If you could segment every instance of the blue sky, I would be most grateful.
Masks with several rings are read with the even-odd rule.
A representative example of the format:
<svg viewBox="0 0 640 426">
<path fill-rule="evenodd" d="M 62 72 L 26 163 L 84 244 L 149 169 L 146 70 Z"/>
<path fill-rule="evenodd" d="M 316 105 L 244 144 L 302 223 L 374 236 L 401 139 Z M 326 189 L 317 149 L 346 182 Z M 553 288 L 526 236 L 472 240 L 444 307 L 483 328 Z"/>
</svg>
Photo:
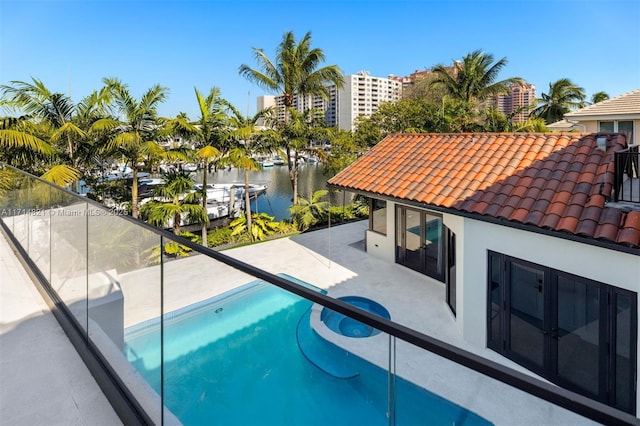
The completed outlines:
<svg viewBox="0 0 640 426">
<path fill-rule="evenodd" d="M 441 63 L 446 65 L 479 48 L 509 62 L 500 77 L 521 77 L 536 85 L 538 96 L 547 90 L 550 82 L 566 76 L 584 88 L 588 96 L 601 90 L 615 96 L 640 87 L 640 0 L 537 0 L 501 1 L 425 0 L 399 1 L 358 0 L 329 1 L 258 1 L 188 0 L 120 1 L 0 0 L 0 84 L 37 77 L 53 90 L 71 94 L 76 101 L 102 86 L 102 77 L 119 77 L 137 97 L 156 83 L 171 89 L 169 97 L 159 110 L 163 116 L 174 116 L 181 110 L 196 118 L 194 86 L 203 92 L 214 86 L 220 87 L 222 95 L 244 112 L 255 113 L 255 98 L 265 92 L 239 76 L 238 67 L 243 63 L 254 66 L 251 47 L 261 47 L 271 58 L 284 32 L 290 30 L 299 37 L 311 30 L 314 47 L 323 48 L 328 64 L 336 64 L 347 74 L 365 70 L 376 76 L 403 75 Z"/>
</svg>

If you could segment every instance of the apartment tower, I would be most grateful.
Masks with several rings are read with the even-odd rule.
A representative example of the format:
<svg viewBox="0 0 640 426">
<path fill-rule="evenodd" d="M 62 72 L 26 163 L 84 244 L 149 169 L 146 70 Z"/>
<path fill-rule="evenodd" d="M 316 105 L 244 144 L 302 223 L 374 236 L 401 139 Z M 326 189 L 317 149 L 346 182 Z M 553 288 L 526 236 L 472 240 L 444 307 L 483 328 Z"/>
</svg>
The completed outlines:
<svg viewBox="0 0 640 426">
<path fill-rule="evenodd" d="M 530 105 L 534 103 L 536 98 L 536 89 L 534 85 L 525 82 L 520 84 L 512 84 L 510 85 L 508 94 L 495 96 L 494 104 L 497 109 L 506 115 L 512 114 L 519 109 Z M 530 112 L 529 110 L 524 110 L 515 114 L 511 119 L 512 122 L 524 122 L 529 118 Z"/>
</svg>

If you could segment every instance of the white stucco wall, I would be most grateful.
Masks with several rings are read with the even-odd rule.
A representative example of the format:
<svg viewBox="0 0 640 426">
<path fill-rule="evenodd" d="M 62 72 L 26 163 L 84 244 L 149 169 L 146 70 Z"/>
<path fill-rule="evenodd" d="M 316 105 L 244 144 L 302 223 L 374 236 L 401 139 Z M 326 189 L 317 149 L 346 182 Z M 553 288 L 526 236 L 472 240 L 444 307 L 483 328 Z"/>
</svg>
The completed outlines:
<svg viewBox="0 0 640 426">
<path fill-rule="evenodd" d="M 392 263 L 395 262 L 395 214 L 396 204 L 387 200 L 387 212 L 386 217 L 387 231 L 385 235 L 368 230 L 366 232 L 367 252 L 371 255 Z"/>
<path fill-rule="evenodd" d="M 487 333 L 487 296 L 488 252 L 490 250 L 555 269 L 635 292 L 640 295 L 640 256 L 630 254 L 536 233 L 503 226 L 450 214 L 443 214 L 443 223 L 456 234 L 456 259 L 457 307 L 456 326 L 464 339 L 481 347 L 486 347 Z M 367 231 L 367 250 L 370 255 L 395 263 L 395 222 L 396 204 L 387 201 L 387 235 Z M 640 349 L 638 353 L 638 365 L 640 365 Z M 637 405 L 640 409 L 640 392 Z"/>
<path fill-rule="evenodd" d="M 621 288 L 640 293 L 640 256 L 625 253 L 526 231 L 506 227 L 471 219 L 464 219 L 464 243 L 458 243 L 457 248 L 463 257 L 459 262 L 465 272 L 464 279 L 457 282 L 460 295 L 458 300 L 459 310 L 464 311 L 464 317 L 457 319 L 463 322 L 462 327 L 464 338 L 475 343 L 484 345 L 486 341 L 487 251 L 491 250 L 528 261 Z"/>
<path fill-rule="evenodd" d="M 486 322 L 488 249 L 494 251 L 607 284 L 635 292 L 640 295 L 640 256 L 625 253 L 534 233 L 465 218 L 463 226 L 464 234 L 463 238 L 457 237 L 457 260 L 459 266 L 457 296 L 458 313 L 457 320 L 464 339 L 478 345 L 486 346 L 487 334 L 487 326 Z M 637 365 L 640 365 L 640 351 L 637 351 Z M 640 392 L 637 396 L 637 407 L 640 407 Z M 640 342 L 640 332 L 637 341 Z"/>
<path fill-rule="evenodd" d="M 628 141 L 629 144 L 633 143 L 637 145 L 640 144 L 640 119 L 633 119 L 622 117 L 613 117 L 609 118 L 603 118 L 600 120 L 582 120 L 578 119 L 576 120 L 579 124 L 585 126 L 584 131 L 589 132 L 597 133 L 599 130 L 598 125 L 599 121 L 633 121 L 634 132 L 633 137 L 633 141 Z M 583 131 L 582 129 L 579 130 Z"/>
</svg>

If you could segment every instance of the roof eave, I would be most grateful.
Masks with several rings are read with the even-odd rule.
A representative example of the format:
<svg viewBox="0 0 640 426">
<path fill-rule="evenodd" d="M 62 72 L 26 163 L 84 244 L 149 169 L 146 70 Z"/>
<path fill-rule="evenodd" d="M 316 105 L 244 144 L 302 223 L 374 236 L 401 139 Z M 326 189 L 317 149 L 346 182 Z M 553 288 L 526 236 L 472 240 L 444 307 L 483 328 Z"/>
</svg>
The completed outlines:
<svg viewBox="0 0 640 426">
<path fill-rule="evenodd" d="M 438 212 L 450 214 L 489 223 L 541 234 L 585 244 L 599 247 L 630 254 L 640 256 L 640 247 L 632 247 L 606 240 L 601 240 L 582 236 L 575 234 L 549 229 L 508 220 L 450 208 L 407 200 L 385 195 L 329 183 L 328 187 L 353 192 L 370 197 L 384 200 L 419 208 L 427 209 Z"/>
<path fill-rule="evenodd" d="M 571 121 L 579 120 L 581 121 L 604 120 L 602 119 L 611 120 L 628 120 L 630 119 L 635 120 L 640 119 L 640 112 L 631 113 L 597 114 L 591 114 L 587 115 L 579 114 L 573 114 L 571 113 L 565 114 L 565 118 L 575 119 Z"/>
</svg>

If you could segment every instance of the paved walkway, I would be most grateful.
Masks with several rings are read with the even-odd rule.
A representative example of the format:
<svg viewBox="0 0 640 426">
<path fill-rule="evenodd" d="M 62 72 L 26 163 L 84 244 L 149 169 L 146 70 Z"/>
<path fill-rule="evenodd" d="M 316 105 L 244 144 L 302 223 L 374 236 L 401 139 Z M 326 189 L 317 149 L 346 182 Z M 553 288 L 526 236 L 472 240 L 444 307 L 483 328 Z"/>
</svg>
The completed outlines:
<svg viewBox="0 0 640 426">
<path fill-rule="evenodd" d="M 0 232 L 0 425 L 24 426 L 41 425 L 117 425 L 122 423 L 103 394 L 14 254 L 4 236 Z"/>
</svg>

